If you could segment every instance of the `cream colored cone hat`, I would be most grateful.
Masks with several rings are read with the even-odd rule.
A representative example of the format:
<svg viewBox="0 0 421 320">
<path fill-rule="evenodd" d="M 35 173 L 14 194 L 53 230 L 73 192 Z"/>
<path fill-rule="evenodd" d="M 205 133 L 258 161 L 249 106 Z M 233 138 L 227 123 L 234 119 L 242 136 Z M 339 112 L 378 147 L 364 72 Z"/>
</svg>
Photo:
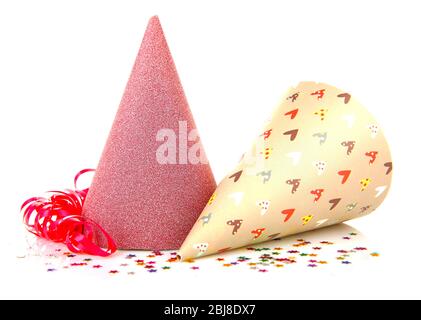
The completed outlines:
<svg viewBox="0 0 421 320">
<path fill-rule="evenodd" d="M 384 135 L 375 119 L 350 93 L 322 83 L 304 82 L 289 90 L 252 146 L 239 163 L 220 183 L 181 247 L 179 254 L 183 260 L 203 256 L 335 224 L 369 214 L 381 204 L 390 188 L 392 165 L 390 152 Z"/>
</svg>

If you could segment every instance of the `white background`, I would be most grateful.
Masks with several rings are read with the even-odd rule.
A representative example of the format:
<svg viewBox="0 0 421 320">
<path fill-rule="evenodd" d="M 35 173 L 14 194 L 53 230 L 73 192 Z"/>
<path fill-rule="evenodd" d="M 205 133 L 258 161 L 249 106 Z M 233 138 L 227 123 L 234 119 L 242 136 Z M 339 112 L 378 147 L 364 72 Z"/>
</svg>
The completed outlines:
<svg viewBox="0 0 421 320">
<path fill-rule="evenodd" d="M 169 298 L 421 298 L 420 254 L 420 172 L 421 46 L 420 35 L 421 25 L 419 1 L 198 1 L 2 1 L 0 5 L 0 193 L 1 197 L 0 250 L 0 297 Z M 258 274 L 240 273 L 227 275 L 218 272 L 161 277 L 137 280 L 116 278 L 104 279 L 68 275 L 51 277 L 43 273 L 30 276 L 15 266 L 15 257 L 22 241 L 19 204 L 28 197 L 50 189 L 70 187 L 74 173 L 83 168 L 96 166 L 138 49 L 149 17 L 155 14 L 159 16 L 210 162 L 218 181 L 233 167 L 287 88 L 305 80 L 326 82 L 353 93 L 376 117 L 383 127 L 391 147 L 394 163 L 394 181 L 387 200 L 375 213 L 350 224 L 379 246 L 384 258 L 374 267 L 347 273 L 311 273 L 299 272 L 285 276 L 281 273 Z M 237 286 L 226 285 L 235 281 Z"/>
</svg>

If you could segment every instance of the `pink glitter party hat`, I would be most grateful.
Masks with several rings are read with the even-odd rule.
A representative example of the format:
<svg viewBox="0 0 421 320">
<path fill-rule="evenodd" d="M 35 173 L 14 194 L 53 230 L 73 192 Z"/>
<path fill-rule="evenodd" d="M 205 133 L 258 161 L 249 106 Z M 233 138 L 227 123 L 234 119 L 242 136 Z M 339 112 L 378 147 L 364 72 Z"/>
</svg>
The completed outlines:
<svg viewBox="0 0 421 320">
<path fill-rule="evenodd" d="M 203 209 L 216 186 L 214 178 L 199 140 L 194 121 L 158 18 L 154 16 L 150 20 L 107 141 L 100 160 L 83 208 L 83 215 L 92 219 L 104 228 L 115 241 L 119 249 L 138 249 L 153 250 L 178 249 Z"/>
</svg>

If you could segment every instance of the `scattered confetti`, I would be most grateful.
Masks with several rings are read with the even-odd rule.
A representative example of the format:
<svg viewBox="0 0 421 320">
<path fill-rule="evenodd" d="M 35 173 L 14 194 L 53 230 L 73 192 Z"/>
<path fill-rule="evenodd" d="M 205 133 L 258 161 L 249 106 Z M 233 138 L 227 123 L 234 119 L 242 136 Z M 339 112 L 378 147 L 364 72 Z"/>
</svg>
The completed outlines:
<svg viewBox="0 0 421 320">
<path fill-rule="evenodd" d="M 322 270 L 331 267 L 339 267 L 354 264 L 358 261 L 367 261 L 367 257 L 373 258 L 381 256 L 377 251 L 369 250 L 358 234 L 353 232 L 346 232 L 324 240 L 319 238 L 279 239 L 230 252 L 222 252 L 218 255 L 196 260 L 192 259 L 181 262 L 174 251 L 119 251 L 112 257 L 106 258 L 74 254 L 53 245 L 40 253 L 33 254 L 29 251 L 18 260 L 21 262 L 31 258 L 42 259 L 47 273 L 68 272 L 90 272 L 100 274 L 115 274 L 133 276 L 145 276 L 149 273 L 174 272 L 185 270 L 189 272 L 206 272 L 216 267 L 225 272 L 235 272 L 239 270 L 262 273 L 273 272 L 283 272 L 291 268 L 309 268 Z M 135 273 L 132 268 L 137 268 Z M 142 270 L 146 272 L 137 272 Z"/>
</svg>

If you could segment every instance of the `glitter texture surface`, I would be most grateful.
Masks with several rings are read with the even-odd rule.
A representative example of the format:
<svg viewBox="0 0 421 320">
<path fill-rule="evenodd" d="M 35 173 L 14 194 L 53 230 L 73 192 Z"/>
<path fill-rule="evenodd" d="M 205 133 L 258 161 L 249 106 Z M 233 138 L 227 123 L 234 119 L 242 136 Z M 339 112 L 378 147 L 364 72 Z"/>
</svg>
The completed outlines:
<svg viewBox="0 0 421 320">
<path fill-rule="evenodd" d="M 119 249 L 138 249 L 153 250 L 178 249 L 216 187 L 214 177 L 208 164 L 159 164 L 156 159 L 156 151 L 163 142 L 156 139 L 157 132 L 164 128 L 172 129 L 178 137 L 179 121 L 185 121 L 189 131 L 196 128 L 171 55 L 162 30 L 158 17 L 154 16 L 150 20 L 119 108 L 99 163 L 83 209 L 83 214 L 100 224 L 115 240 Z M 189 147 L 198 142 L 188 141 Z"/>
</svg>

